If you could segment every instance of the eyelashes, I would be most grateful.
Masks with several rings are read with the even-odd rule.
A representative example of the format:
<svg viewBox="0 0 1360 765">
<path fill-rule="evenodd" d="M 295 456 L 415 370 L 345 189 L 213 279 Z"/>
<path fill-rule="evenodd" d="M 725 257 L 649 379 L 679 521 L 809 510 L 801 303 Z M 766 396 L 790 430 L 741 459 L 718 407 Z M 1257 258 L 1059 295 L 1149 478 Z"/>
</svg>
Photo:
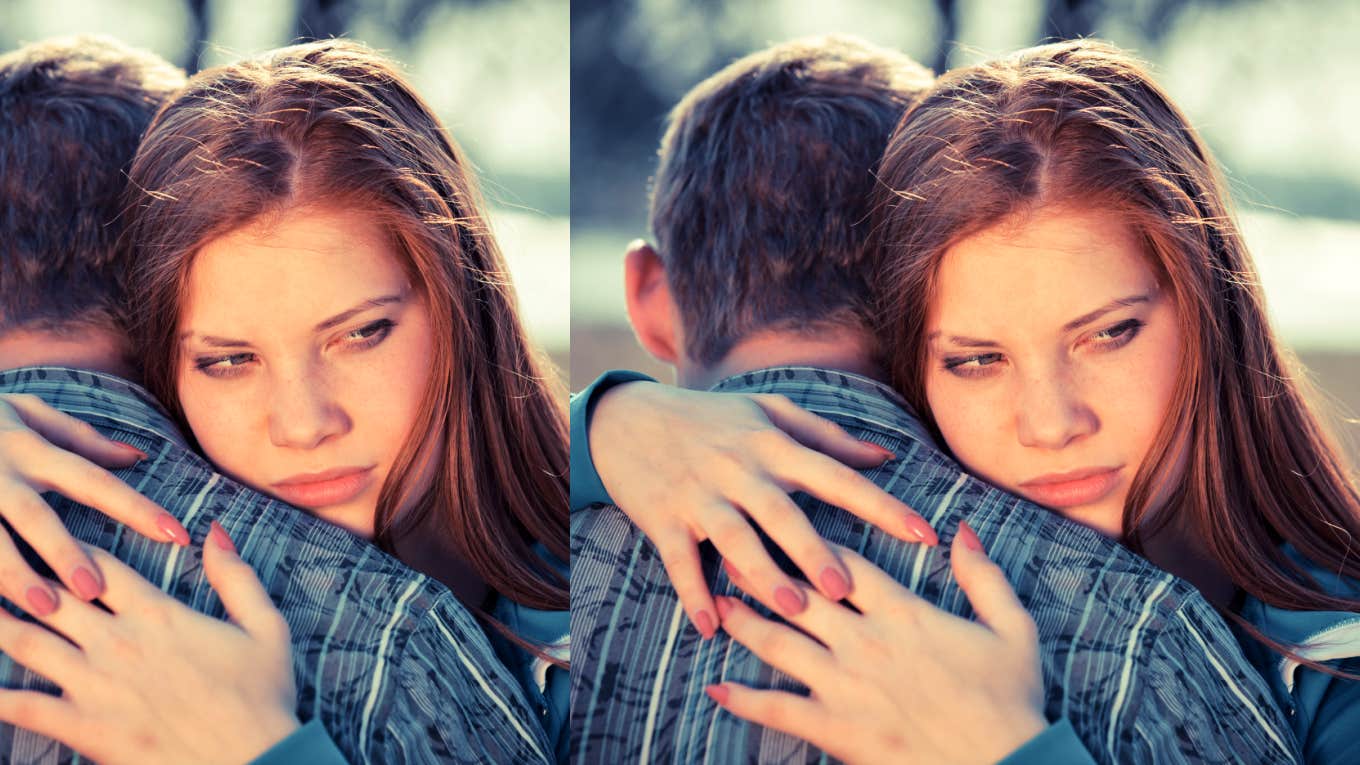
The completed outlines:
<svg viewBox="0 0 1360 765">
<path fill-rule="evenodd" d="M 258 360 L 257 354 L 252 352 L 238 352 L 213 356 L 199 356 L 193 360 L 193 367 L 199 372 L 216 379 L 228 379 L 244 374 L 252 363 Z M 342 336 L 337 342 L 343 351 L 362 351 L 377 346 L 389 336 L 397 324 L 391 319 L 384 318 L 369 323 Z"/>
<path fill-rule="evenodd" d="M 947 356 L 942 359 L 941 364 L 943 370 L 961 378 L 972 378 L 988 376 L 994 373 L 1005 358 L 1001 352 L 990 352 L 961 356 Z M 1144 328 L 1145 323 L 1138 319 L 1127 319 L 1090 335 L 1083 343 L 1099 352 L 1113 351 L 1123 347 L 1132 341 Z"/>
</svg>

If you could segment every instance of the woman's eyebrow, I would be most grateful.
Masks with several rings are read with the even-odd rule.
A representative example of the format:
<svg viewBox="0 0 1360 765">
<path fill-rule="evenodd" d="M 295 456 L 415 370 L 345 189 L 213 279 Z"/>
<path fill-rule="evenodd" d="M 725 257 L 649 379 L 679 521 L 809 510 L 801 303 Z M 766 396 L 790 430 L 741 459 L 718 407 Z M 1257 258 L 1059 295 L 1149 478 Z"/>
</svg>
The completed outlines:
<svg viewBox="0 0 1360 765">
<path fill-rule="evenodd" d="M 1146 293 L 1117 299 L 1069 322 L 1063 326 L 1063 332 L 1070 332 L 1094 321 L 1108 313 L 1120 308 L 1150 302 L 1152 298 L 1152 293 Z M 993 347 L 999 345 L 995 341 L 980 339 L 964 336 L 950 335 L 947 339 L 950 343 L 962 347 L 978 348 L 983 347 Z M 928 334 L 927 341 L 932 343 L 942 335 L 942 331 L 937 330 Z"/>
<path fill-rule="evenodd" d="M 1063 326 L 1063 331 L 1068 332 L 1077 329 L 1098 319 L 1102 316 L 1110 312 L 1121 308 L 1149 302 L 1152 298 L 1151 293 L 1137 295 L 1116 299 L 1105 305 L 1079 317 L 1069 322 Z"/>
<path fill-rule="evenodd" d="M 316 325 L 314 332 L 321 332 L 332 328 L 346 321 L 356 315 L 370 309 L 404 301 L 404 294 L 393 294 L 367 300 L 330 318 L 324 320 Z"/>
</svg>

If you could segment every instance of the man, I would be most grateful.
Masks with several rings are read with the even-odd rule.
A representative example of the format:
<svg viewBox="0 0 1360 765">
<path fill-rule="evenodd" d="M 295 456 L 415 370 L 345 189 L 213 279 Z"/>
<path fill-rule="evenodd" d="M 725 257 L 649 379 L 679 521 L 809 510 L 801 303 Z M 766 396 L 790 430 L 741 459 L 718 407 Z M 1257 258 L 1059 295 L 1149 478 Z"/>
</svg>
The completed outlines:
<svg viewBox="0 0 1360 765">
<path fill-rule="evenodd" d="M 1039 626 L 1047 719 L 1058 722 L 1011 755 L 1019 761 L 1293 761 L 1297 755 L 1281 715 L 1217 614 L 1194 589 L 1089 529 L 971 478 L 945 457 L 882 379 L 871 323 L 872 283 L 884 269 L 864 242 L 871 171 L 908 99 L 930 86 L 928 76 L 904 57 L 848 40 L 822 38 L 776 46 L 740 60 L 700 84 L 676 106 L 662 144 L 651 209 L 656 246 L 635 245 L 626 261 L 629 316 L 644 348 L 674 366 L 682 386 L 719 391 L 780 394 L 900 456 L 865 475 L 924 515 L 943 536 L 964 517 L 978 531 Z M 798 738 L 753 726 L 717 708 L 703 688 L 724 681 L 761 688 L 797 689 L 799 685 L 720 633 L 709 642 L 686 624 L 660 556 L 617 508 L 599 505 L 607 499 L 582 449 L 591 410 L 613 377 L 573 401 L 573 506 L 598 503 L 572 517 L 573 748 L 576 762 L 813 762 L 825 756 Z M 855 550 L 947 612 L 968 613 L 942 548 L 905 543 L 844 513 L 805 498 L 799 502 L 822 537 Z M 716 595 L 741 595 L 714 556 L 704 556 L 704 572 Z M 921 689 L 921 704 L 928 704 L 942 689 Z"/>
<path fill-rule="evenodd" d="M 119 474 L 146 499 L 113 481 L 105 495 L 86 499 L 133 523 L 141 537 L 89 508 L 53 498 L 61 519 L 34 523 L 31 503 L 25 521 L 8 506 L 0 509 L 17 537 L 41 527 L 44 544 L 31 540 L 55 575 L 83 600 L 93 599 L 105 588 L 95 565 L 73 542 L 52 543 L 53 523 L 64 523 L 78 539 L 109 551 L 177 599 L 212 616 L 224 611 L 203 575 L 202 553 L 184 543 L 204 537 L 215 519 L 237 543 L 290 627 L 300 729 L 258 761 L 287 762 L 305 752 L 309 762 L 546 761 L 551 750 L 510 672 L 503 667 L 477 623 L 446 589 L 344 530 L 233 483 L 196 456 L 157 403 L 137 384 L 127 338 L 123 279 L 129 268 L 118 240 L 118 201 L 138 140 L 161 102 L 184 84 L 184 74 L 159 58 L 103 38 L 71 38 L 37 43 L 0 57 L 0 370 L 0 393 L 13 394 L 7 425 L 17 412 L 43 430 L 32 396 L 84 420 L 105 435 L 132 446 L 122 450 L 86 445 L 108 464 L 141 461 Z M 30 437 L 10 467 L 59 489 L 66 478 L 83 471 L 69 456 Z M 0 725 L 0 757 L 6 762 L 67 762 L 76 756 L 66 747 L 22 728 Z M 35 613 L 51 613 L 57 602 L 47 587 L 0 543 L 0 571 L 5 571 L 4 593 Z M 54 691 L 52 684 L 6 657 L 0 657 L 0 686 Z M 0 446 L 17 455 L 13 438 Z"/>
</svg>

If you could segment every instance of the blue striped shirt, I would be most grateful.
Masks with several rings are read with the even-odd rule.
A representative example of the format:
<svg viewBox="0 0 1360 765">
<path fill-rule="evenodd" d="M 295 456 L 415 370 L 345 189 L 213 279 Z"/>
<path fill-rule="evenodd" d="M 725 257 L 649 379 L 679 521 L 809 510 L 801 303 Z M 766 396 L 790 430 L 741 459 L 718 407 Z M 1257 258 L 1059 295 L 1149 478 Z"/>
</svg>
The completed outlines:
<svg viewBox="0 0 1360 765">
<path fill-rule="evenodd" d="M 210 520 L 218 519 L 256 572 L 291 628 L 298 717 L 303 723 L 318 719 L 349 763 L 420 763 L 549 762 L 553 751 L 512 672 L 502 665 L 480 626 L 448 589 L 346 531 L 230 481 L 193 453 L 159 406 L 144 390 L 114 376 L 54 367 L 0 372 L 0 393 L 33 393 L 57 408 L 90 423 L 106 435 L 144 450 L 151 458 L 117 475 L 180 519 L 198 543 L 205 538 Z M 173 597 L 204 613 L 221 617 L 224 609 L 201 573 L 201 548 L 196 544 L 185 548 L 150 540 L 95 511 L 48 494 L 74 536 L 109 551 Z M 6 763 L 67 763 L 80 759 L 63 745 L 22 729 L 0 724 L 0 757 Z M 0 655 L 0 686 L 56 691 L 51 683 Z"/>
<path fill-rule="evenodd" d="M 1047 718 L 1067 721 L 1095 760 L 1104 763 L 1268 763 L 1297 761 L 1297 747 L 1263 680 L 1243 656 L 1229 628 L 1196 589 L 1098 533 L 968 476 L 938 449 L 898 396 L 877 382 L 846 373 L 814 368 L 773 368 L 727 378 L 715 391 L 778 394 L 845 427 L 853 436 L 885 446 L 900 457 L 865 473 L 872 481 L 921 512 L 946 541 L 964 518 L 977 532 L 1035 620 L 1040 634 Z M 822 762 L 825 755 L 799 739 L 751 724 L 720 710 L 702 691 L 707 684 L 728 681 L 764 688 L 806 690 L 724 635 L 704 642 L 683 614 L 656 551 L 617 508 L 602 505 L 572 515 L 572 632 L 574 647 L 571 720 L 574 763 Z M 848 513 L 796 494 L 821 536 L 856 550 L 928 600 L 955 614 L 972 614 L 949 569 L 947 544 L 934 548 L 900 542 Z M 715 593 L 742 596 L 707 549 L 703 560 Z M 949 689 L 921 689 L 922 704 Z"/>
</svg>

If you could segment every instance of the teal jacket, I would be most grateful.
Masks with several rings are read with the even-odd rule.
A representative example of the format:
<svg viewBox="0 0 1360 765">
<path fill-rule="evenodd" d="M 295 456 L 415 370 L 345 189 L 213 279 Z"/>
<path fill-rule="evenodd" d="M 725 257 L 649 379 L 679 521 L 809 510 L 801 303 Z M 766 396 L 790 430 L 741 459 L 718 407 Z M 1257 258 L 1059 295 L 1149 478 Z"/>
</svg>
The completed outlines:
<svg viewBox="0 0 1360 765">
<path fill-rule="evenodd" d="M 1233 629 L 1246 657 L 1266 680 L 1279 707 L 1287 712 L 1305 764 L 1314 765 L 1360 764 L 1360 681 L 1338 678 L 1277 655 L 1234 625 Z M 1299 655 L 1351 674 L 1360 674 L 1360 612 L 1289 611 L 1271 607 L 1252 597 L 1246 597 L 1237 613 L 1270 638 L 1292 646 L 1300 646 Z M 607 372 L 571 399 L 571 511 L 611 501 L 590 458 L 588 435 L 589 416 L 599 395 L 615 385 L 638 380 L 655 381 L 640 373 L 618 370 Z M 1001 765 L 1095 765 L 1068 721 L 1058 721 L 1003 760 Z M 1331 594 L 1360 599 L 1360 583 L 1325 572 L 1287 546 L 1284 550 Z"/>
</svg>

